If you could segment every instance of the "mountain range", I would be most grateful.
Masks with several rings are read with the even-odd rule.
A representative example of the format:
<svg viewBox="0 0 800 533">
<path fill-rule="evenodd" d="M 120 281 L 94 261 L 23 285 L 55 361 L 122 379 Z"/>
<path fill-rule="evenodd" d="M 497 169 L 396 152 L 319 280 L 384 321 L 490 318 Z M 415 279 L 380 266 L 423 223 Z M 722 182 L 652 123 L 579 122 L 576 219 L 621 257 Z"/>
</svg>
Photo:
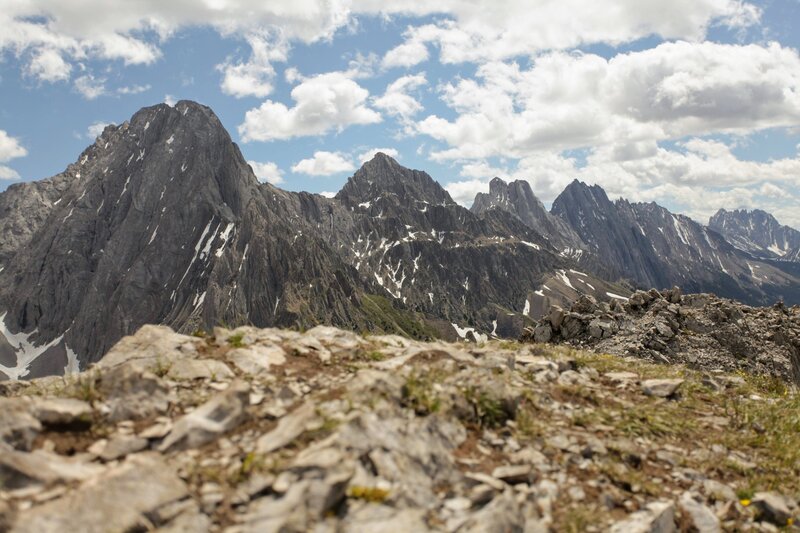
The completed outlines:
<svg viewBox="0 0 800 533">
<path fill-rule="evenodd" d="M 407 169 L 381 152 L 361 167 L 334 198 L 282 190 L 259 181 L 211 109 L 188 100 L 144 108 L 120 126 L 108 126 L 66 171 L 46 180 L 12 185 L 0 195 L 0 372 L 12 379 L 70 372 L 96 362 L 120 338 L 147 323 L 162 323 L 184 332 L 245 324 L 304 328 L 326 323 L 358 331 L 396 333 L 417 338 L 472 339 L 518 336 L 525 324 L 554 304 L 565 305 L 584 293 L 602 301 L 621 301 L 634 288 L 679 286 L 687 291 L 707 291 L 755 304 L 800 302 L 800 277 L 791 227 L 781 230 L 782 253 L 763 254 L 778 239 L 779 231 L 745 232 L 747 214 L 730 218 L 715 216 L 707 227 L 656 205 L 609 200 L 602 188 L 575 181 L 555 200 L 549 213 L 525 181 L 491 180 L 489 194 L 478 194 L 471 210 L 461 206 L 426 172 Z M 761 243 L 759 249 L 744 247 L 745 242 Z"/>
</svg>

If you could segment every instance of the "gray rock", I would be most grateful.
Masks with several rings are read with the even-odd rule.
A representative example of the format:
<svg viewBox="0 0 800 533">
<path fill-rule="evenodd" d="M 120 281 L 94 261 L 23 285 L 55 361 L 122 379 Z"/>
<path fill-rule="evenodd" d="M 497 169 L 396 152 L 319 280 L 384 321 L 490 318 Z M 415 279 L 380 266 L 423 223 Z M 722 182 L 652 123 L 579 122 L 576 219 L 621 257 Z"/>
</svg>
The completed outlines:
<svg viewBox="0 0 800 533">
<path fill-rule="evenodd" d="M 683 383 L 684 379 L 651 379 L 645 380 L 641 383 L 642 390 L 646 396 L 653 396 L 661 398 L 669 398 L 675 396 L 679 388 Z"/>
<path fill-rule="evenodd" d="M 711 509 L 701 502 L 696 499 L 694 495 L 686 491 L 681 497 L 679 501 L 679 507 L 684 514 L 689 517 L 691 524 L 698 533 L 721 533 L 721 528 L 720 521 Z"/>
<path fill-rule="evenodd" d="M 91 418 L 93 410 L 91 406 L 86 402 L 80 400 L 67 398 L 47 398 L 45 399 L 37 399 L 34 404 L 34 411 L 35 415 L 43 425 L 52 426 L 86 425 L 91 423 Z"/>
<path fill-rule="evenodd" d="M 143 450 L 147 448 L 149 444 L 148 440 L 144 438 L 131 436 L 117 436 L 108 441 L 100 455 L 100 458 L 105 461 L 110 461 L 122 458 L 126 456 Z"/>
<path fill-rule="evenodd" d="M 273 345 L 269 346 L 257 345 L 252 345 L 242 348 L 237 348 L 231 351 L 227 354 L 227 358 L 241 371 L 251 375 L 259 375 L 268 374 L 271 366 L 282 365 L 286 363 L 285 351 L 279 346 Z"/>
<path fill-rule="evenodd" d="M 342 531 L 346 533 L 359 533 L 363 532 L 378 533 L 416 532 L 423 533 L 431 531 L 425 520 L 425 511 L 418 509 L 397 509 L 389 506 L 377 504 L 364 504 L 356 507 L 348 513 L 342 524 Z"/>
<path fill-rule="evenodd" d="M 59 482 L 78 481 L 90 478 L 102 471 L 102 467 L 98 465 L 87 463 L 79 458 L 75 459 L 63 457 L 52 453 L 39 450 L 29 453 L 19 451 L 3 446 L 0 450 L 0 486 L 5 490 L 11 490 L 24 489 L 30 487 L 42 487 Z"/>
<path fill-rule="evenodd" d="M 227 365 L 221 361 L 210 359 L 179 359 L 172 363 L 169 368 L 167 375 L 170 379 L 179 380 L 212 379 L 219 380 L 230 379 L 234 377 L 233 373 Z"/>
<path fill-rule="evenodd" d="M 644 510 L 638 511 L 632 514 L 627 518 L 614 524 L 610 529 L 610 533 L 672 533 L 677 531 L 675 524 L 675 506 L 673 502 L 661 501 L 649 503 Z"/>
<path fill-rule="evenodd" d="M 522 531 L 524 524 L 524 518 L 512 491 L 506 491 L 494 498 L 489 504 L 470 516 L 464 524 L 458 528 L 457 532 L 482 533 Z"/>
<path fill-rule="evenodd" d="M 556 331 L 560 329 L 564 319 L 565 315 L 564 310 L 557 306 L 551 306 L 548 312 L 548 319 L 551 326 Z"/>
<path fill-rule="evenodd" d="M 161 458 L 148 454 L 129 457 L 125 462 L 103 474 L 96 482 L 85 484 L 62 497 L 45 503 L 21 513 L 11 529 L 12 533 L 59 533 L 67 531 L 79 531 L 89 533 L 102 533 L 110 531 L 132 531 L 146 526 L 156 510 L 170 503 L 183 499 L 188 496 L 186 486 Z"/>
<path fill-rule="evenodd" d="M 164 382 L 154 374 L 131 365 L 123 365 L 114 366 L 110 371 L 103 373 L 99 383 L 98 388 L 108 405 L 109 409 L 108 419 L 113 422 L 131 419 L 140 419 L 164 413 L 168 408 L 170 390 Z"/>
<path fill-rule="evenodd" d="M 512 465 L 500 466 L 494 469 L 491 476 L 510 484 L 529 483 L 531 480 L 532 470 L 532 466 L 528 464 L 529 465 Z"/>
<path fill-rule="evenodd" d="M 761 518 L 770 522 L 778 526 L 786 526 L 792 515 L 788 502 L 782 495 L 772 492 L 760 492 L 755 494 L 751 501 L 751 503 L 758 511 Z"/>
<path fill-rule="evenodd" d="M 241 424 L 247 417 L 246 409 L 249 404 L 249 397 L 250 385 L 242 381 L 234 381 L 227 389 L 188 414 L 183 416 L 175 422 L 170 432 L 158 447 L 159 451 L 166 452 L 199 447 L 212 441 Z"/>
<path fill-rule="evenodd" d="M 34 440 L 42 429 L 41 423 L 32 413 L 32 405 L 23 399 L 17 398 L 0 398 L 0 441 L 4 442 L 19 450 L 30 450 Z"/>
<path fill-rule="evenodd" d="M 310 401 L 302 404 L 290 413 L 281 418 L 276 426 L 273 430 L 259 438 L 256 445 L 258 453 L 269 453 L 279 449 L 287 445 L 302 434 L 311 423 L 318 418 L 315 407 Z"/>
</svg>

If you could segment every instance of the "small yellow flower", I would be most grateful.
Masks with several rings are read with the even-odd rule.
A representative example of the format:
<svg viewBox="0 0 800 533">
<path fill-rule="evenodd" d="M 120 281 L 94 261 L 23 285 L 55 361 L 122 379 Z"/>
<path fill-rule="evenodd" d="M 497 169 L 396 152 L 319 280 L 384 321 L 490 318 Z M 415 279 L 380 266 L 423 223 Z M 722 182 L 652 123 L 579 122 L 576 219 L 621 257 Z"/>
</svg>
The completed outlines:
<svg viewBox="0 0 800 533">
<path fill-rule="evenodd" d="M 752 500 L 746 499 L 741 499 L 740 502 L 741 505 L 746 507 L 750 505 L 751 501 Z"/>
<path fill-rule="evenodd" d="M 792 526 L 794 523 L 794 519 L 792 518 L 788 518 L 787 521 L 787 526 Z"/>
</svg>

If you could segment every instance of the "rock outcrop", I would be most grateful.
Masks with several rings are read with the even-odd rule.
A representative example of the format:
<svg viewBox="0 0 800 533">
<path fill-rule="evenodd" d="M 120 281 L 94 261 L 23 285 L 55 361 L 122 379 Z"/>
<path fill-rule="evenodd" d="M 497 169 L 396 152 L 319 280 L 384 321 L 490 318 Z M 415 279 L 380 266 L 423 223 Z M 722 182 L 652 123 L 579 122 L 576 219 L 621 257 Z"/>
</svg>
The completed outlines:
<svg viewBox="0 0 800 533">
<path fill-rule="evenodd" d="M 535 342 L 565 342 L 604 353 L 635 356 L 667 364 L 679 363 L 708 372 L 727 372 L 740 371 L 773 376 L 800 384 L 800 306 L 787 307 L 781 303 L 766 308 L 756 308 L 708 294 L 683 295 L 679 288 L 668 290 L 635 291 L 628 299 L 615 300 L 610 304 L 600 303 L 588 296 L 581 297 L 566 310 L 555 306 L 534 325 L 527 328 L 523 339 Z"/>
<path fill-rule="evenodd" d="M 484 345 L 417 342 L 398 336 L 363 336 L 322 326 L 303 332 L 245 327 L 189 337 L 161 326 L 148 326 L 117 344 L 110 355 L 79 375 L 0 383 L 0 528 L 11 532 L 120 531 L 264 532 L 269 531 L 671 531 L 770 530 L 791 525 L 797 513 L 797 392 L 778 383 L 742 374 L 708 373 L 552 346 L 491 342 Z"/>
</svg>

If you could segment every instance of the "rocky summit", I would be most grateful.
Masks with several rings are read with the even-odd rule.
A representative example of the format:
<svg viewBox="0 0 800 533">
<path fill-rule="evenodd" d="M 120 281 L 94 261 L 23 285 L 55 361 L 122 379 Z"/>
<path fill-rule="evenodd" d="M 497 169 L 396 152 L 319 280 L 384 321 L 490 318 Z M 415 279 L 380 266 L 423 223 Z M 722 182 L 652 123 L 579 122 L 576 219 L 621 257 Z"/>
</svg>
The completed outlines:
<svg viewBox="0 0 800 533">
<path fill-rule="evenodd" d="M 777 379 L 715 370 L 708 372 L 561 347 L 494 341 L 481 345 L 415 341 L 399 336 L 364 336 L 328 327 L 317 327 L 305 332 L 244 327 L 187 337 L 163 326 L 146 326 L 117 343 L 103 359 L 80 374 L 3 383 L 0 401 L 0 529 L 11 532 L 202 531 L 246 532 L 365 531 L 419 532 L 558 531 L 774 531 L 791 526 L 798 514 L 800 442 L 798 392 Z"/>
</svg>

